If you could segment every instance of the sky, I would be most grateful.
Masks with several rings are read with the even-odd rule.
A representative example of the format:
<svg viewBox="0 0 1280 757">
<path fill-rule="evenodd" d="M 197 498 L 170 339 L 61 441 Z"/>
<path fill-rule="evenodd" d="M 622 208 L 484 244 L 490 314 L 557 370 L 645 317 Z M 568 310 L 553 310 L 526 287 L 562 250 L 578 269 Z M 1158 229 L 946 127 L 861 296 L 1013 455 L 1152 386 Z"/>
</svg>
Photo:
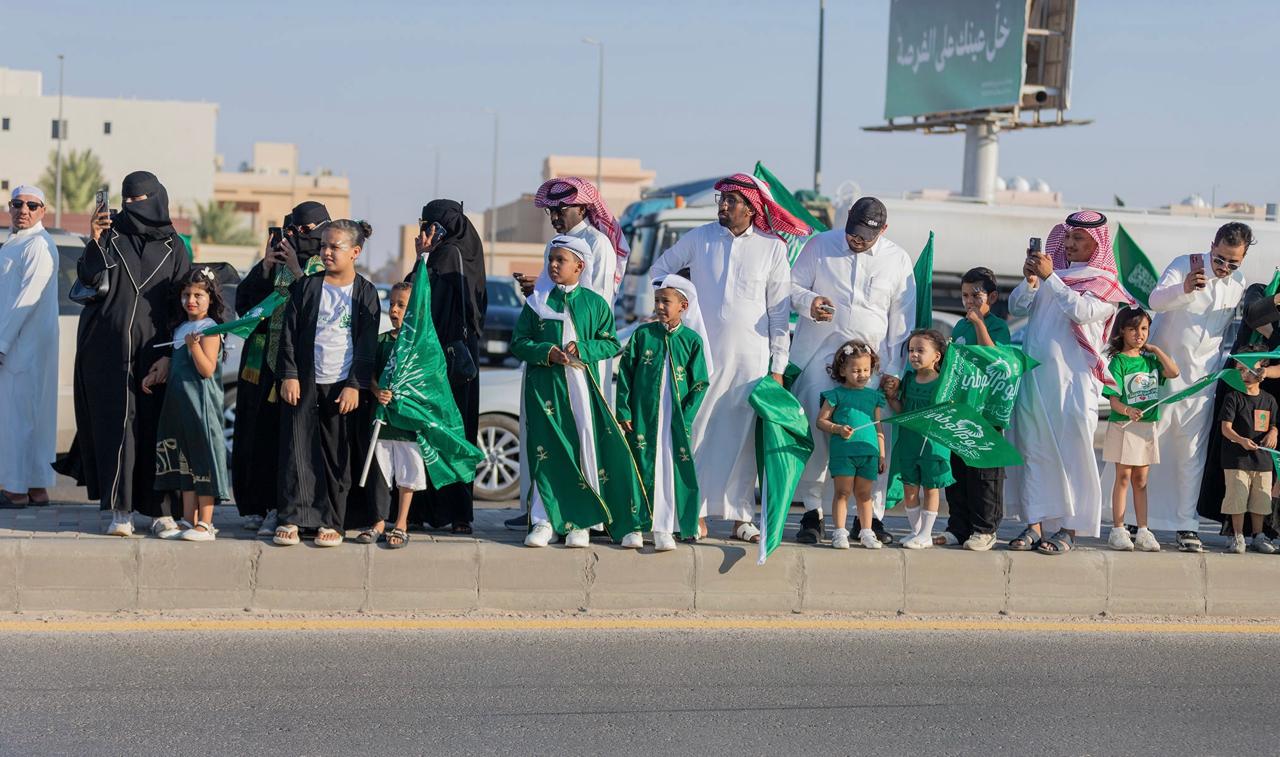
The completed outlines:
<svg viewBox="0 0 1280 757">
<path fill-rule="evenodd" d="M 372 264 L 382 263 L 398 243 L 398 225 L 413 222 L 433 193 L 435 154 L 440 153 L 440 193 L 479 211 L 490 203 L 495 111 L 500 121 L 498 203 L 535 191 L 546 154 L 596 154 L 597 49 L 580 40 L 592 36 L 605 44 L 604 154 L 640 158 L 662 184 L 749 170 L 760 159 L 793 189 L 812 185 L 818 0 L 451 2 L 248 2 L 132 1 L 126 5 L 50 0 L 6 7 L 0 66 L 44 71 L 46 94 L 57 87 L 57 53 L 66 53 L 66 94 L 218 102 L 217 149 L 231 169 L 250 158 L 254 141 L 296 142 L 304 171 L 326 168 L 351 178 L 352 213 L 373 223 Z M 1000 139 L 1000 175 L 1043 178 L 1071 204 L 1111 204 L 1115 194 L 1132 206 L 1163 206 L 1194 193 L 1223 200 L 1280 201 L 1280 141 L 1274 130 L 1280 111 L 1273 50 L 1280 27 L 1280 3 L 1248 1 L 1228 3 L 1079 0 L 1069 117 L 1095 120 L 1090 126 L 1005 132 Z M 960 189 L 964 137 L 869 133 L 860 128 L 883 122 L 890 0 L 827 0 L 823 141 L 823 189 L 851 179 L 866 193 L 892 194 L 926 187 Z"/>
</svg>

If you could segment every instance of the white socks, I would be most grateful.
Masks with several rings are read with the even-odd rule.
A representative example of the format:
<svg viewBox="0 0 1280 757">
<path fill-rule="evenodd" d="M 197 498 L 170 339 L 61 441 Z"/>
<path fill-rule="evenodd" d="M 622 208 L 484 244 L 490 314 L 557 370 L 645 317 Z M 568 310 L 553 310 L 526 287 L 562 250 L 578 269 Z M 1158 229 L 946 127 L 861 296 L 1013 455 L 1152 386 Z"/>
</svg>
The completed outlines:
<svg viewBox="0 0 1280 757">
<path fill-rule="evenodd" d="M 911 530 L 913 535 L 918 534 L 920 525 L 922 508 L 921 506 L 906 508 L 905 513 Z"/>
<path fill-rule="evenodd" d="M 932 539 L 932 530 L 937 517 L 937 512 L 931 512 L 926 510 L 920 513 L 919 518 L 920 518 L 919 527 L 916 532 L 916 536 L 927 539 Z"/>
</svg>

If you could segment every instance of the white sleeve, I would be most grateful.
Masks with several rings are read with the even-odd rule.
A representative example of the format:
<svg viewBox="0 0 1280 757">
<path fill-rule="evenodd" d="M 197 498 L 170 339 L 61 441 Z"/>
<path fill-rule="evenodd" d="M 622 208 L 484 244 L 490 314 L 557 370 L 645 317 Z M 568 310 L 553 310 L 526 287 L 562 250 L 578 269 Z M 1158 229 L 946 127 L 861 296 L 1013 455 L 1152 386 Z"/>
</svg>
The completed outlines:
<svg viewBox="0 0 1280 757">
<path fill-rule="evenodd" d="M 790 336 L 789 331 L 791 308 L 791 271 L 788 261 L 786 244 L 779 239 L 774 245 L 771 263 L 765 290 L 769 332 L 770 372 L 780 374 L 785 372 L 789 359 Z"/>
<path fill-rule="evenodd" d="M 595 236 L 595 240 L 591 246 L 594 259 L 592 270 L 592 289 L 602 295 L 613 290 L 617 259 L 611 244 L 605 239 Z"/>
<path fill-rule="evenodd" d="M 700 229 L 695 228 L 687 232 L 671 247 L 661 253 L 651 265 L 649 278 L 653 281 L 660 280 L 670 274 L 676 273 L 689 265 L 692 259 L 694 250 L 698 243 L 695 239 L 701 236 Z"/>
<path fill-rule="evenodd" d="M 54 274 L 54 254 L 42 238 L 37 237 L 26 245 L 20 257 L 18 270 L 11 271 L 9 275 L 20 275 L 21 279 L 17 295 L 12 303 L 0 303 L 0 354 L 8 354 L 27 320 L 35 309 L 47 285 Z"/>
<path fill-rule="evenodd" d="M 790 291 L 791 308 L 801 317 L 812 320 L 812 303 L 818 296 L 816 292 L 812 291 L 815 281 L 818 257 L 818 236 L 814 235 L 803 247 L 790 273 L 791 282 Z"/>
<path fill-rule="evenodd" d="M 1151 292 L 1148 299 L 1151 309 L 1156 312 L 1164 312 L 1183 309 L 1195 299 L 1195 293 L 1188 293 L 1183 290 L 1186 274 L 1182 269 L 1182 257 L 1170 263 L 1163 272 L 1156 286 Z"/>
<path fill-rule="evenodd" d="M 1046 278 L 1046 285 L 1062 311 L 1069 319 L 1078 324 L 1085 324 L 1104 321 L 1116 312 L 1115 306 L 1098 298 L 1091 294 L 1081 294 L 1068 287 L 1056 273 Z"/>
<path fill-rule="evenodd" d="M 905 358 L 903 346 L 916 326 L 916 310 L 917 298 L 914 271 L 908 258 L 905 262 L 905 277 L 887 312 L 887 324 L 885 340 L 885 354 L 880 356 L 884 365 L 883 372 L 896 376 L 901 375 Z"/>
<path fill-rule="evenodd" d="M 1022 317 L 1029 315 L 1032 304 L 1039 289 L 1039 285 L 1032 287 L 1024 278 L 1009 296 L 1008 303 L 1009 314 Z"/>
</svg>

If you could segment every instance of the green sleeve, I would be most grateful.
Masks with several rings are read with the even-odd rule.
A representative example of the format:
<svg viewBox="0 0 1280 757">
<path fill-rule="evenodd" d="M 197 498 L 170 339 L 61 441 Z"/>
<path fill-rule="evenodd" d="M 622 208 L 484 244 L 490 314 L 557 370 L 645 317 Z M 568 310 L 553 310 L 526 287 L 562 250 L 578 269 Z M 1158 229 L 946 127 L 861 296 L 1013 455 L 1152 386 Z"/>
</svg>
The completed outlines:
<svg viewBox="0 0 1280 757">
<path fill-rule="evenodd" d="M 1011 336 L 1008 324 L 1006 320 L 997 317 L 992 319 L 988 326 L 988 332 L 994 344 L 999 345 L 1007 345 L 1011 343 Z"/>
<path fill-rule="evenodd" d="M 513 331 L 513 337 L 511 347 L 512 354 L 519 360 L 528 364 L 544 366 L 550 365 L 547 359 L 551 349 L 557 345 L 550 342 L 540 341 L 540 318 L 526 305 L 522 310 Z"/>
<path fill-rule="evenodd" d="M 709 373 L 706 367 L 705 357 L 701 340 L 697 339 L 692 343 L 688 363 L 685 367 L 688 384 L 688 388 L 682 402 L 686 422 L 691 422 L 696 416 L 705 397 L 706 391 L 709 385 Z"/>
<path fill-rule="evenodd" d="M 639 348 L 637 344 L 641 339 L 641 330 L 636 330 L 622 352 L 616 378 L 615 416 L 619 422 L 631 420 L 630 406 L 629 402 L 634 373 L 637 368 L 636 354 Z"/>
<path fill-rule="evenodd" d="M 621 349 L 614 327 L 614 318 L 612 312 L 602 298 L 597 298 L 590 307 L 588 319 L 583 319 L 592 326 L 585 334 L 580 334 L 577 343 L 579 357 L 583 362 L 592 363 L 615 357 Z"/>
<path fill-rule="evenodd" d="M 1124 372 L 1118 360 L 1112 358 L 1108 364 L 1109 371 L 1115 382 L 1118 387 L 1124 386 Z M 1111 387 L 1103 386 L 1103 397 L 1112 397 L 1123 398 L 1121 392 Z"/>
</svg>

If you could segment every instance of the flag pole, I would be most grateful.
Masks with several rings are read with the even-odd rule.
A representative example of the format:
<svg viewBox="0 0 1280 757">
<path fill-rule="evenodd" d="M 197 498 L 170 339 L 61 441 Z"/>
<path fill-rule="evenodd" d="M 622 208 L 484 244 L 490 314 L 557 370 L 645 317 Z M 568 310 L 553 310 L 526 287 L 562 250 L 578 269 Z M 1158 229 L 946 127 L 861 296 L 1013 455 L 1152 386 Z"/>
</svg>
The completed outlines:
<svg viewBox="0 0 1280 757">
<path fill-rule="evenodd" d="M 365 486 L 367 478 L 376 450 L 376 446 L 380 433 L 381 428 L 386 422 L 380 418 L 374 420 L 372 437 L 370 441 L 359 483 L 361 487 Z"/>
</svg>

